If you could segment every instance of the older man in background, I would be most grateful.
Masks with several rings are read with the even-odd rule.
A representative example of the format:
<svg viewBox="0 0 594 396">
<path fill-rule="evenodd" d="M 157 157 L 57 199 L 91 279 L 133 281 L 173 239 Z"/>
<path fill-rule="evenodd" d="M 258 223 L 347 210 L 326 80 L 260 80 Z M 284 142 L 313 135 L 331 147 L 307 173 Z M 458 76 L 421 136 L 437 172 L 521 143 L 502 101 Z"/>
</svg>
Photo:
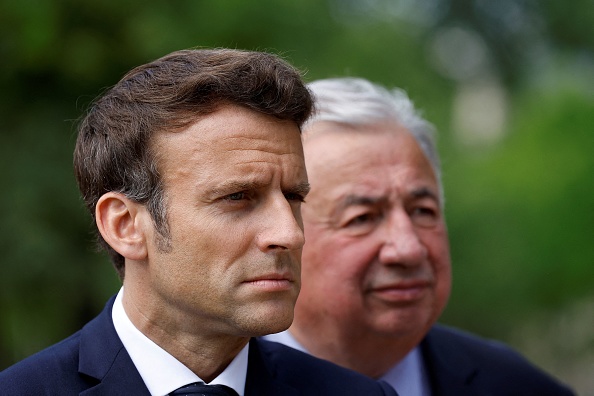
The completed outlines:
<svg viewBox="0 0 594 396">
<path fill-rule="evenodd" d="M 444 202 L 438 154 L 434 144 L 433 127 L 419 116 L 405 93 L 399 90 L 391 91 L 362 79 L 346 78 L 315 81 L 310 84 L 318 111 L 304 128 L 303 137 L 307 171 L 312 189 L 303 210 L 306 243 L 303 252 L 302 274 L 303 286 L 297 303 L 294 322 L 288 331 L 267 337 L 389 383 L 403 396 L 525 395 L 572 395 L 571 391 L 537 368 L 508 346 L 436 324 L 447 303 L 451 285 L 451 269 L 448 237 L 443 211 Z"/>
</svg>

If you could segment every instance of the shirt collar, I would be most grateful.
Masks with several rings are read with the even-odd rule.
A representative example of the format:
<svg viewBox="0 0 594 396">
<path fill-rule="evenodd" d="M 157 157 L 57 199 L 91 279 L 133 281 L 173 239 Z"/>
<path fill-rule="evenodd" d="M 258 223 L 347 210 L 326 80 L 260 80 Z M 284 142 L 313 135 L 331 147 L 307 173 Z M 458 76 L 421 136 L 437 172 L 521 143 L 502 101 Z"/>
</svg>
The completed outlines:
<svg viewBox="0 0 594 396">
<path fill-rule="evenodd" d="M 423 396 L 431 396 L 429 382 L 420 348 L 417 347 L 410 352 L 397 364 L 381 377 L 380 379 L 391 385 L 400 395 Z M 290 332 L 287 330 L 282 332 L 264 336 L 263 338 L 267 340 L 281 343 L 304 352 L 309 353 L 303 345 L 298 342 Z"/>
<path fill-rule="evenodd" d="M 295 339 L 291 333 L 287 330 L 278 333 L 270 334 L 261 337 L 268 341 L 277 342 L 306 353 L 311 354 L 310 352 L 306 350 L 304 346 Z"/>
<path fill-rule="evenodd" d="M 124 290 L 122 286 L 115 300 L 112 311 L 112 319 L 117 333 L 152 396 L 164 396 L 185 385 L 197 382 L 204 382 L 187 367 L 147 337 L 133 325 L 125 312 L 122 301 Z M 222 384 L 233 388 L 240 396 L 244 396 L 244 392 L 247 372 L 249 343 L 247 344 L 232 361 L 222 373 L 208 384 Z"/>
<path fill-rule="evenodd" d="M 415 396 L 429 396 L 431 393 L 427 374 L 420 349 L 418 346 L 410 352 L 396 365 L 383 375 L 380 379 L 390 384 L 399 394 Z"/>
</svg>

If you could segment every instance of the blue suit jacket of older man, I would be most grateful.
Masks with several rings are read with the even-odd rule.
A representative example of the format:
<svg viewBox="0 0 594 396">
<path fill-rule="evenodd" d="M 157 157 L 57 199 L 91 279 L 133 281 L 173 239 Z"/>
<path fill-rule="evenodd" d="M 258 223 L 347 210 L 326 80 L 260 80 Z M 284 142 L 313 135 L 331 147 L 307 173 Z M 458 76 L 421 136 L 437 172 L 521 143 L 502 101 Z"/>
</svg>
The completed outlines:
<svg viewBox="0 0 594 396">
<path fill-rule="evenodd" d="M 433 396 L 572 396 L 574 392 L 532 364 L 518 353 L 503 343 L 478 337 L 460 330 L 438 325 L 434 325 L 421 344 L 421 349 L 430 381 Z"/>
<path fill-rule="evenodd" d="M 81 395 L 90 396 L 107 395 L 111 396 L 122 395 L 130 396 L 150 394 L 115 330 L 111 315 L 114 298 L 107 303 L 103 312 L 72 336 L 0 372 L 0 392 L 1 396 L 32 395 Z M 385 383 L 378 382 L 354 372 L 279 344 L 256 339 L 251 339 L 250 344 L 245 395 L 350 395 L 365 396 L 381 395 L 396 396 L 394 390 Z"/>
</svg>

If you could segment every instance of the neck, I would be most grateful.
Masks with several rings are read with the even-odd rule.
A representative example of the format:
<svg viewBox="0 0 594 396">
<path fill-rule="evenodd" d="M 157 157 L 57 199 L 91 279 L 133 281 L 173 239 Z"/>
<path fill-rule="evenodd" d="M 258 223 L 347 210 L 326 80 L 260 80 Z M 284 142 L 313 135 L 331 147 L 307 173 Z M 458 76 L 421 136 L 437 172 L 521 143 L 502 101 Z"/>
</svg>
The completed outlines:
<svg viewBox="0 0 594 396">
<path fill-rule="evenodd" d="M 420 343 L 418 336 L 413 337 L 379 334 L 366 331 L 353 331 L 353 329 L 340 329 L 336 331 L 322 330 L 309 326 L 298 326 L 294 323 L 289 330 L 294 338 L 308 350 L 313 355 L 358 372 L 373 378 L 379 378 L 398 363 L 411 351 Z M 317 335 L 324 334 L 323 339 Z"/>
<path fill-rule="evenodd" d="M 137 329 L 187 367 L 199 377 L 207 383 L 211 381 L 224 371 L 225 369 L 249 341 L 249 337 L 241 337 L 218 333 L 204 328 L 203 321 L 199 321 L 186 315 L 173 315 L 171 310 L 166 307 L 161 307 L 150 304 L 150 298 L 136 294 L 126 285 L 122 303 L 127 316 Z M 139 305 L 137 301 L 143 301 Z"/>
</svg>

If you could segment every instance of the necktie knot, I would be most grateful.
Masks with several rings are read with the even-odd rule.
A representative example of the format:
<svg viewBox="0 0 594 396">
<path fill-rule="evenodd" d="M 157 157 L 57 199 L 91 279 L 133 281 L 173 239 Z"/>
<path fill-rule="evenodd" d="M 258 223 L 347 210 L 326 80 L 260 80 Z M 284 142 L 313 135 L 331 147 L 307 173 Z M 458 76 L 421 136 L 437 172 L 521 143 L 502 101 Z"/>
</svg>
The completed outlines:
<svg viewBox="0 0 594 396">
<path fill-rule="evenodd" d="M 199 395 L 208 396 L 238 396 L 237 392 L 233 389 L 227 386 L 218 384 L 212 385 L 207 385 L 202 382 L 194 383 L 181 387 L 169 394 L 171 396 L 201 396 Z"/>
</svg>

